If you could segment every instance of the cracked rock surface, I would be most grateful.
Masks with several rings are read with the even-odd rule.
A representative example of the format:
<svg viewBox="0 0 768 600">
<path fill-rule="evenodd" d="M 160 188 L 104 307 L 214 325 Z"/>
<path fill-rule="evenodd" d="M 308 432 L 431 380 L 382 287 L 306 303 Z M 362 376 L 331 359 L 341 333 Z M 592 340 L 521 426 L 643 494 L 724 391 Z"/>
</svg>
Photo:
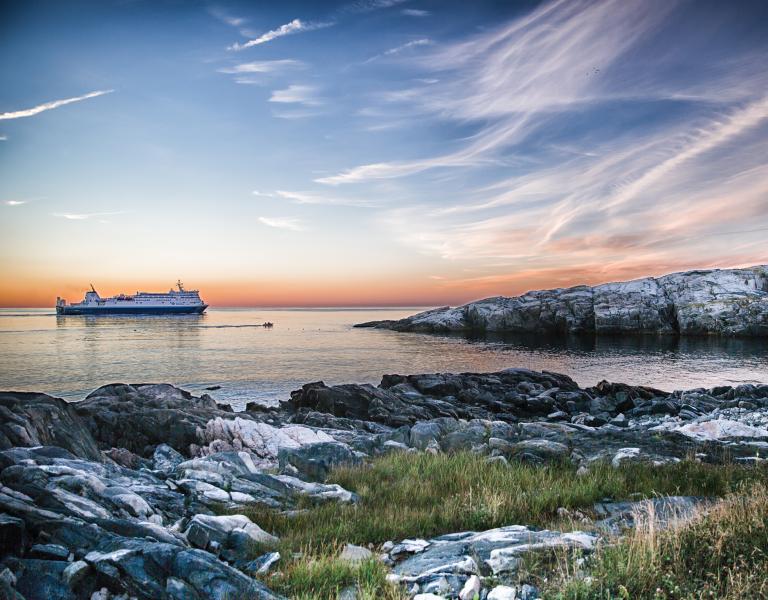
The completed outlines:
<svg viewBox="0 0 768 600">
<path fill-rule="evenodd" d="M 373 321 L 356 326 L 431 333 L 467 331 L 550 333 L 646 333 L 687 335 L 768 336 L 768 264 L 743 269 L 699 270 L 600 285 L 532 291 L 517 297 L 493 297 L 453 308 L 443 307 L 420 313 L 400 320 Z"/>
</svg>

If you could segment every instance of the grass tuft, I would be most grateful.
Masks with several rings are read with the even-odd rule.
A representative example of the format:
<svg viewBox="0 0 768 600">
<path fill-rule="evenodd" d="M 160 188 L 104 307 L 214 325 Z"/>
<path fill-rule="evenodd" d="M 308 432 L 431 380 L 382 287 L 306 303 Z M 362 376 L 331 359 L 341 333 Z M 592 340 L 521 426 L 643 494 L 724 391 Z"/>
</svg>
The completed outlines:
<svg viewBox="0 0 768 600">
<path fill-rule="evenodd" d="M 588 564 L 587 575 L 553 582 L 545 597 L 551 600 L 610 600 L 621 598 L 664 600 L 679 599 L 689 600 L 711 598 L 730 600 L 753 598 L 768 598 L 768 488 L 763 482 L 742 488 L 711 507 L 704 509 L 692 520 L 662 531 L 656 531 L 648 520 L 615 545 L 603 547 Z"/>
<path fill-rule="evenodd" d="M 386 581 L 387 568 L 375 558 L 358 563 L 353 563 L 337 559 L 339 549 L 335 548 L 326 554 L 301 553 L 284 564 L 281 569 L 263 580 L 270 588 L 293 599 L 302 600 L 334 600 L 347 588 L 354 588 L 356 600 L 403 600 L 408 597 L 401 588 Z"/>
</svg>

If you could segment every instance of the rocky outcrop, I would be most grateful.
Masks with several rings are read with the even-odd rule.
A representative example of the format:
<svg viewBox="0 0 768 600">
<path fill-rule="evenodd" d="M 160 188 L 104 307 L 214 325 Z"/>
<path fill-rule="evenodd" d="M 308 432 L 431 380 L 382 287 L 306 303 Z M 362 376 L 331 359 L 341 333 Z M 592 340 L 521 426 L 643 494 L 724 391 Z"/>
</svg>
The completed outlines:
<svg viewBox="0 0 768 600">
<path fill-rule="evenodd" d="M 4 529 L 14 536 L 15 547 L 3 553 L 2 565 L 15 573 L 16 589 L 24 598 L 87 598 L 104 587 L 110 594 L 124 594 L 138 598 L 208 598 L 247 597 L 269 599 L 277 597 L 259 583 L 240 572 L 234 553 L 225 553 L 240 541 L 244 543 L 259 533 L 242 518 L 224 534 L 210 533 L 209 538 L 220 542 L 218 546 L 207 544 L 207 551 L 200 549 L 198 529 L 206 525 L 209 531 L 226 529 L 222 523 L 211 523 L 205 512 L 206 499 L 198 497 L 198 491 L 185 491 L 177 474 L 145 470 L 135 471 L 109 463 L 84 460 L 59 447 L 41 446 L 33 448 L 15 448 L 0 452 L 0 512 L 3 516 Z"/>
<path fill-rule="evenodd" d="M 57 446 L 71 452 L 77 456 L 93 460 L 101 460 L 101 455 L 96 442 L 85 424 L 75 410 L 76 405 L 44 394 L 17 392 L 0 392 L 0 449 L 7 449 L 19 446 L 23 447 L 44 445 Z"/>
<path fill-rule="evenodd" d="M 529 292 L 517 297 L 496 297 L 478 301 L 456 308 L 445 307 L 431 310 L 396 321 L 376 321 L 360 324 L 356 326 L 431 333 L 467 331 L 549 333 L 553 334 L 604 333 L 644 333 L 689 335 L 768 336 L 768 264 L 743 269 L 703 270 L 676 273 L 657 278 L 650 277 L 626 282 L 609 283 L 592 287 L 584 286 Z"/>
<path fill-rule="evenodd" d="M 105 386 L 80 403 L 68 403 L 40 394 L 0 393 L 0 429 L 11 446 L 0 451 L 0 593 L 13 598 L 86 598 L 94 594 L 149 598 L 276 597 L 251 575 L 266 572 L 278 559 L 274 552 L 255 557 L 248 549 L 277 541 L 240 512 L 248 505 L 290 512 L 316 502 L 357 502 L 354 493 L 324 481 L 331 469 L 390 452 L 475 452 L 500 466 L 518 460 L 530 463 L 569 462 L 580 470 L 590 470 L 598 460 L 619 468 L 628 462 L 669 463 L 693 456 L 702 461 L 762 462 L 768 443 L 768 385 L 723 386 L 670 393 L 646 387 L 604 382 L 585 389 L 563 374 L 511 369 L 494 373 L 386 375 L 379 386 L 306 384 L 278 407 L 232 414 L 205 396 L 199 398 L 167 385 Z M 463 532 L 428 540 L 405 540 L 389 549 L 386 557 L 397 579 L 419 594 L 445 593 L 470 597 L 478 585 L 496 598 L 508 593 L 519 557 L 529 550 L 562 546 L 588 551 L 594 536 L 576 532 L 536 531 L 517 525 L 488 532 Z M 595 507 L 607 532 L 615 532 L 636 516 L 635 506 L 618 504 Z M 698 499 L 678 503 L 689 512 Z M 666 514 L 666 506 L 658 505 L 653 514 Z M 222 506 L 231 514 L 219 517 Z"/>
<path fill-rule="evenodd" d="M 348 384 L 329 387 L 321 382 L 306 385 L 291 394 L 291 399 L 280 406 L 291 415 L 294 422 L 303 422 L 318 413 L 364 422 L 371 421 L 394 427 L 442 417 L 454 419 L 495 418 L 502 420 L 516 420 L 523 416 L 544 416 L 572 402 L 578 407 L 584 409 L 591 398 L 582 392 L 574 381 L 564 375 L 520 369 L 510 369 L 498 373 L 480 374 L 467 373 L 459 374 L 385 375 L 380 386 Z M 326 426 L 332 427 L 331 422 L 325 419 Z"/>
<path fill-rule="evenodd" d="M 87 598 L 100 589 L 137 598 L 278 598 L 244 571 L 250 560 L 251 549 L 255 543 L 270 545 L 279 541 L 242 515 L 216 516 L 210 511 L 223 505 L 232 510 L 256 504 L 283 509 L 293 508 L 303 495 L 319 501 L 354 501 L 354 496 L 339 486 L 305 482 L 294 477 L 271 475 L 256 469 L 246 453 L 219 454 L 174 464 L 162 459 L 155 461 L 154 469 L 131 470 L 108 462 L 97 462 L 78 458 L 62 448 L 43 446 L 32 448 L 14 448 L 0 452 L 0 544 L 3 550 L 0 568 L 9 567 L 17 579 L 16 590 L 28 600 L 36 598 Z"/>
<path fill-rule="evenodd" d="M 275 426 L 219 408 L 207 395 L 199 398 L 169 385 L 119 385 L 103 387 L 78 404 L 39 394 L 0 393 L 0 431 L 4 435 L 0 457 L 0 571 L 7 576 L 0 585 L 0 597 L 27 599 L 137 598 L 141 599 L 278 598 L 251 574 L 254 545 L 274 545 L 278 540 L 242 515 L 215 516 L 223 507 L 234 513 L 248 505 L 288 511 L 311 502 L 355 502 L 356 496 L 339 486 L 266 471 L 264 467 L 277 467 L 281 447 L 300 448 L 302 444 L 333 441 L 332 437 L 300 425 Z M 267 413 L 259 413 L 261 419 L 273 418 Z"/>
<path fill-rule="evenodd" d="M 140 456 L 149 456 L 157 444 L 167 444 L 183 454 L 188 454 L 191 446 L 200 444 L 199 430 L 205 429 L 209 421 L 218 417 L 230 418 L 234 416 L 230 410 L 224 410 L 207 394 L 197 397 L 185 391 L 168 384 L 113 384 L 99 388 L 87 396 L 85 400 L 70 405 L 80 417 L 100 447 L 107 449 L 114 447 L 127 449 Z M 247 419 L 247 415 L 240 416 Z"/>
<path fill-rule="evenodd" d="M 586 467 L 600 459 L 617 466 L 627 462 L 643 461 L 658 464 L 677 461 L 694 454 L 711 461 L 720 461 L 725 454 L 744 461 L 754 460 L 768 440 L 768 385 L 725 386 L 669 393 L 649 387 L 603 382 L 589 388 L 581 388 L 567 376 L 516 368 L 494 373 L 386 375 L 379 386 L 349 384 L 330 387 L 320 383 L 308 384 L 281 405 L 279 413 L 285 421 L 313 425 L 360 454 L 371 455 L 394 451 L 451 452 L 464 449 L 486 454 L 493 460 L 520 460 L 537 463 L 565 459 Z M 309 446 L 297 453 L 310 455 Z"/>
</svg>

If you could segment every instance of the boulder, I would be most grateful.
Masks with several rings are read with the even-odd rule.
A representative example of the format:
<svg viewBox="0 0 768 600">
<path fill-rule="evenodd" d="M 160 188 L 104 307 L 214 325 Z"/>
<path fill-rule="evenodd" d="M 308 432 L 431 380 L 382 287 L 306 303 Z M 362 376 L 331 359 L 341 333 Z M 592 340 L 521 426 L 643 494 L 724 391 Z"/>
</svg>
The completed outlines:
<svg viewBox="0 0 768 600">
<path fill-rule="evenodd" d="M 249 553 L 251 549 L 262 545 L 275 546 L 280 540 L 266 532 L 244 515 L 231 515 L 217 516 L 198 514 L 191 519 L 184 534 L 191 546 L 209 551 L 213 548 L 228 560 L 233 561 Z"/>
<path fill-rule="evenodd" d="M 324 442 L 305 445 L 297 448 L 281 448 L 278 455 L 280 468 L 284 469 L 289 465 L 293 467 L 302 475 L 313 481 L 325 481 L 331 469 L 338 466 L 359 464 L 360 460 L 346 444 L 335 442 Z"/>
<path fill-rule="evenodd" d="M 391 580 L 406 584 L 418 584 L 425 592 L 431 584 L 444 579 L 448 582 L 454 581 L 460 585 L 451 585 L 450 597 L 457 597 L 473 575 L 489 574 L 497 579 L 513 577 L 517 570 L 521 559 L 525 554 L 551 548 L 575 548 L 587 553 L 593 549 L 598 539 L 596 535 L 577 531 L 567 533 L 545 530 L 535 530 L 515 525 L 478 532 L 464 532 L 448 534 L 434 538 L 418 546 L 418 551 L 401 561 L 403 553 L 396 553 L 397 545 L 387 555 L 395 564 Z"/>
<path fill-rule="evenodd" d="M 512 452 L 518 459 L 526 460 L 530 460 L 534 462 L 547 461 L 556 461 L 563 460 L 569 457 L 570 453 L 569 447 L 561 443 L 543 439 L 530 439 L 514 444 Z"/>
<path fill-rule="evenodd" d="M 364 562 L 373 558 L 373 553 L 368 549 L 364 547 L 351 544 L 346 544 L 339 556 L 339 559 L 347 562 L 356 563 Z"/>
<path fill-rule="evenodd" d="M 434 441 L 436 442 L 440 439 L 442 431 L 440 425 L 436 422 L 430 421 L 415 423 L 410 429 L 410 434 L 409 445 L 420 450 L 426 449 L 430 442 Z"/>
<path fill-rule="evenodd" d="M 153 469 L 166 473 L 170 473 L 180 464 L 185 460 L 183 456 L 172 447 L 164 443 L 159 445 L 155 448 L 152 459 Z"/>
<path fill-rule="evenodd" d="M 471 575 L 467 580 L 459 593 L 459 600 L 474 600 L 479 597 L 481 589 L 481 582 L 479 577 L 475 575 Z"/>
<path fill-rule="evenodd" d="M 280 560 L 281 556 L 279 552 L 270 552 L 265 554 L 264 554 L 242 566 L 241 570 L 246 573 L 250 574 L 254 576 L 261 575 L 268 573 L 275 564 Z"/>
<path fill-rule="evenodd" d="M 333 438 L 324 432 L 298 425 L 286 425 L 277 427 L 269 424 L 238 417 L 232 418 L 216 418 L 206 423 L 204 429 L 200 429 L 200 439 L 206 446 L 199 451 L 204 454 L 244 450 L 252 454 L 261 468 L 270 468 L 277 466 L 281 449 L 297 449 L 303 446 L 325 442 L 334 442 Z"/>
<path fill-rule="evenodd" d="M 76 456 L 97 461 L 103 460 L 96 442 L 83 419 L 77 414 L 74 404 L 45 394 L 16 392 L 0 392 L 0 450 L 18 447 L 55 446 L 67 450 Z"/>
<path fill-rule="evenodd" d="M 500 585 L 493 588 L 487 595 L 486 600 L 518 600 L 517 588 L 503 585 Z"/>
<path fill-rule="evenodd" d="M 688 437 L 704 441 L 716 441 L 724 439 L 747 438 L 764 439 L 768 438 L 768 429 L 761 427 L 755 427 L 742 422 L 728 419 L 715 419 L 686 424 L 676 428 L 676 431 Z"/>
<path fill-rule="evenodd" d="M 190 446 L 199 444 L 198 429 L 204 429 L 208 422 L 216 418 L 232 418 L 231 412 L 220 409 L 212 398 L 205 394 L 199 397 L 169 384 L 111 384 L 97 389 L 87 396 L 85 400 L 70 405 L 80 417 L 90 431 L 93 437 L 102 448 L 123 448 L 143 457 L 151 457 L 156 445 L 167 444 L 185 456 L 190 456 Z M 244 415 L 240 418 L 250 418 Z"/>
</svg>

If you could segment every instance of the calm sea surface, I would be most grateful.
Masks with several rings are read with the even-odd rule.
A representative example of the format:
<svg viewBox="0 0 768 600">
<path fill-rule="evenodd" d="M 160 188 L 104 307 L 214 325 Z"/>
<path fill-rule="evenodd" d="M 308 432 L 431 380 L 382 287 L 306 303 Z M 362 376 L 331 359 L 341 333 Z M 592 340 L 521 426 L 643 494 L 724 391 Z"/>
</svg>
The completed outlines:
<svg viewBox="0 0 768 600">
<path fill-rule="evenodd" d="M 169 382 L 197 393 L 217 384 L 222 388 L 211 393 L 218 401 L 229 402 L 238 410 L 251 400 L 270 404 L 289 396 L 289 392 L 308 382 L 322 380 L 327 383 L 362 382 L 378 383 L 384 373 L 491 371 L 514 367 L 556 371 L 570 375 L 581 385 L 593 385 L 602 379 L 654 386 L 667 390 L 748 382 L 768 383 L 768 344 L 759 341 L 655 338 L 613 338 L 550 340 L 539 338 L 472 339 L 352 328 L 352 324 L 370 320 L 400 318 L 416 311 L 407 309 L 323 309 L 311 310 L 213 309 L 201 316 L 146 316 L 58 317 L 47 309 L 0 309 L 0 390 L 41 391 L 73 400 L 81 399 L 97 387 L 109 383 Z M 265 320 L 275 323 L 271 330 L 260 326 Z"/>
</svg>

